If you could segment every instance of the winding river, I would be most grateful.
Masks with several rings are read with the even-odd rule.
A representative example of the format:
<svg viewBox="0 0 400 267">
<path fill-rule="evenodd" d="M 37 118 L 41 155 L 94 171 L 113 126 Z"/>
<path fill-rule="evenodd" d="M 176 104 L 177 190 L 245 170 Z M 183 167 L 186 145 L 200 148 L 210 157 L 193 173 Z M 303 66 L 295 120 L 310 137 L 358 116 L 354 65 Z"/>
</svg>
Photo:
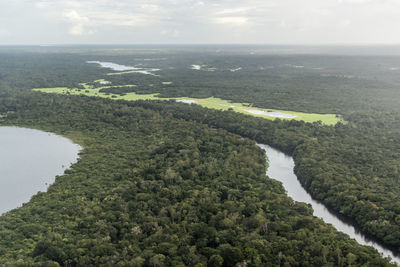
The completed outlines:
<svg viewBox="0 0 400 267">
<path fill-rule="evenodd" d="M 50 133 L 32 129 L 13 127 L 0 127 L 0 215 L 12 209 L 16 208 L 29 201 L 31 197 L 39 191 L 46 191 L 48 186 L 54 182 L 56 176 L 63 174 L 66 169 L 77 160 L 81 147 L 75 144 L 69 139 Z"/>
<path fill-rule="evenodd" d="M 259 147 L 265 150 L 269 162 L 269 166 L 267 172 L 268 176 L 281 182 L 285 188 L 288 194 L 293 200 L 310 204 L 314 211 L 314 216 L 322 218 L 325 222 L 333 225 L 336 229 L 349 235 L 350 237 L 355 239 L 359 244 L 371 246 L 378 250 L 384 257 L 390 256 L 393 262 L 395 262 L 400 265 L 400 255 L 396 255 L 390 250 L 385 248 L 379 244 L 360 233 L 354 226 L 342 220 L 338 216 L 331 212 L 321 203 L 311 198 L 311 196 L 302 186 L 294 173 L 293 169 L 295 165 L 292 157 L 289 156 L 267 145 L 262 144 L 258 144 Z"/>
</svg>

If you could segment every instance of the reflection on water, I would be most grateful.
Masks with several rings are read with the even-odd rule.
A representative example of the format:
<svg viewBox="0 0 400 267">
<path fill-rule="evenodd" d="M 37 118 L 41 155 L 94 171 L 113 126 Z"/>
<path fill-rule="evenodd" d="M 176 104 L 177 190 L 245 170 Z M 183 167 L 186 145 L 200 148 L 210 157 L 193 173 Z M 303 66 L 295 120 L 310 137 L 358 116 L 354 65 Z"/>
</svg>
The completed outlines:
<svg viewBox="0 0 400 267">
<path fill-rule="evenodd" d="M 134 70 L 138 70 L 141 68 L 137 68 L 135 67 L 122 65 L 110 62 L 92 61 L 87 61 L 87 63 L 94 64 L 98 64 L 102 67 L 105 68 L 109 68 L 116 71 L 125 71 Z"/>
<path fill-rule="evenodd" d="M 31 197 L 39 191 L 46 191 L 49 184 L 53 183 L 56 175 L 60 175 L 78 158 L 78 153 L 81 148 L 70 140 L 66 138 L 49 133 L 31 129 L 12 127 L 0 127 L 0 214 L 10 210 L 16 208 L 29 201 Z"/>
<path fill-rule="evenodd" d="M 342 220 L 337 216 L 331 212 L 321 203 L 313 199 L 301 185 L 293 171 L 295 165 L 292 157 L 289 156 L 267 145 L 262 144 L 258 144 L 258 146 L 265 150 L 269 162 L 269 166 L 267 172 L 268 177 L 281 181 L 289 196 L 296 201 L 311 204 L 314 211 L 314 216 L 322 218 L 325 222 L 333 225 L 336 229 L 349 235 L 350 237 L 355 239 L 359 244 L 372 246 L 385 256 L 385 257 L 390 256 L 395 262 L 400 263 L 400 257 L 392 252 L 366 237 L 354 228 L 354 226 L 349 223 Z"/>
<path fill-rule="evenodd" d="M 290 114 L 279 112 L 273 111 L 255 110 L 247 109 L 245 109 L 243 110 L 252 114 L 259 115 L 263 115 L 272 117 L 283 118 L 295 118 L 296 116 Z"/>
<path fill-rule="evenodd" d="M 178 99 L 174 101 L 178 102 L 187 103 L 187 104 L 196 103 L 196 101 L 195 100 L 183 99 Z"/>
<path fill-rule="evenodd" d="M 152 74 L 151 72 L 159 71 L 161 69 L 151 68 L 139 68 L 131 66 L 122 65 L 110 62 L 94 61 L 88 61 L 85 63 L 94 64 L 98 64 L 103 68 L 108 68 L 115 71 L 127 72 L 128 73 L 133 73 Z"/>
<path fill-rule="evenodd" d="M 191 65 L 191 69 L 197 70 L 201 70 L 201 66 L 199 65 Z"/>
</svg>

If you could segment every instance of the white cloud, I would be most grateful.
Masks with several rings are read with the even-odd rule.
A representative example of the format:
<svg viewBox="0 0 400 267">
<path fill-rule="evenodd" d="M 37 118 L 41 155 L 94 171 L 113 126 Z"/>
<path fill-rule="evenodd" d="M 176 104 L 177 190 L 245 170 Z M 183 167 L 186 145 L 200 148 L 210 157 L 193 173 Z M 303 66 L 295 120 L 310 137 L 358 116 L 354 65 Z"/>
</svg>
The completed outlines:
<svg viewBox="0 0 400 267">
<path fill-rule="evenodd" d="M 338 0 L 338 3 L 342 3 L 355 4 L 365 4 L 373 2 L 373 0 Z"/>
<path fill-rule="evenodd" d="M 85 25 L 87 25 L 90 21 L 88 17 L 80 15 L 77 11 L 73 10 L 68 10 L 70 11 L 64 12 L 64 18 L 68 20 L 72 25 L 69 30 L 69 34 L 72 35 L 81 35 L 85 33 Z"/>
<path fill-rule="evenodd" d="M 69 30 L 69 34 L 72 35 L 82 35 L 84 32 L 83 25 L 81 24 L 76 24 L 72 26 Z"/>
<path fill-rule="evenodd" d="M 51 4 L 50 2 L 46 1 L 39 1 L 35 3 L 35 7 L 40 8 L 46 8 L 50 6 Z"/>
<path fill-rule="evenodd" d="M 351 25 L 352 23 L 352 21 L 348 19 L 345 19 L 341 21 L 341 25 L 345 27 L 347 27 Z"/>
<path fill-rule="evenodd" d="M 165 30 L 161 31 L 161 34 L 165 36 L 168 36 L 176 38 L 177 37 L 180 35 L 179 31 L 177 29 L 173 29 L 171 30 Z"/>
<path fill-rule="evenodd" d="M 68 19 L 70 21 L 75 23 L 79 23 L 88 22 L 89 20 L 90 19 L 86 17 L 79 14 L 77 11 L 73 10 L 70 10 L 64 13 L 64 17 Z"/>
<path fill-rule="evenodd" d="M 239 25 L 243 25 L 247 23 L 248 23 L 249 19 L 246 17 L 238 17 L 230 16 L 228 17 L 219 17 L 214 19 L 215 23 L 220 24 L 224 24 Z"/>
<path fill-rule="evenodd" d="M 6 29 L 0 28 L 0 36 L 4 36 L 8 35 L 8 31 Z"/>
<path fill-rule="evenodd" d="M 237 42 L 262 43 L 353 43 L 400 42 L 400 36 L 395 34 L 400 26 L 400 0 L 394 0 L 269 0 L 124 0 L 9 0 L 0 2 L 0 25 L 9 32 L 6 41 L 13 42 L 10 38 L 15 36 L 16 40 L 25 40 L 29 43 L 36 36 L 54 43 L 68 42 L 73 35 L 75 41 L 90 41 L 98 43 L 110 41 L 113 35 L 112 43 L 143 42 L 167 42 L 171 40 L 175 42 L 218 42 L 222 43 Z"/>
<path fill-rule="evenodd" d="M 145 13 L 156 13 L 160 10 L 159 6 L 152 4 L 142 4 L 140 7 L 141 11 Z"/>
<path fill-rule="evenodd" d="M 224 9 L 216 12 L 217 15 L 230 15 L 239 13 L 243 13 L 249 10 L 249 8 L 240 7 L 238 8 L 234 8 Z"/>
</svg>

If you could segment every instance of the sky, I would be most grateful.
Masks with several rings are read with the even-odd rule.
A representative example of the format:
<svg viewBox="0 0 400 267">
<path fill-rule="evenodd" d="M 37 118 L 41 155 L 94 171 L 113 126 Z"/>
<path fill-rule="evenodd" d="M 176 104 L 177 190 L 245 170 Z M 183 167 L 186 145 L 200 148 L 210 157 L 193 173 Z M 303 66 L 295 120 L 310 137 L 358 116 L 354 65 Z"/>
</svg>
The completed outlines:
<svg viewBox="0 0 400 267">
<path fill-rule="evenodd" d="M 0 45 L 63 44 L 274 44 L 297 45 L 344 44 L 400 44 L 400 0 L 0 0 Z"/>
</svg>

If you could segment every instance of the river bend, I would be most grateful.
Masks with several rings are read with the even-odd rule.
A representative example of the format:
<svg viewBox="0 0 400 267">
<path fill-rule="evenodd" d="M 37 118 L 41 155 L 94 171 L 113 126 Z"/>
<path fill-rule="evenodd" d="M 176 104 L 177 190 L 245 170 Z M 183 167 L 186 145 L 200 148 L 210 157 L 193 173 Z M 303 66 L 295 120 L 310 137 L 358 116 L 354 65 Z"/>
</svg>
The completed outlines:
<svg viewBox="0 0 400 267">
<path fill-rule="evenodd" d="M 314 216 L 322 218 L 325 222 L 333 225 L 338 230 L 349 235 L 350 237 L 355 239 L 359 244 L 371 246 L 378 250 L 384 257 L 390 256 L 394 262 L 400 265 L 400 256 L 395 254 L 390 250 L 385 248 L 379 244 L 360 233 L 354 226 L 344 221 L 335 214 L 331 212 L 320 202 L 314 200 L 308 192 L 303 188 L 293 170 L 295 165 L 293 158 L 267 145 L 262 144 L 258 144 L 259 147 L 265 150 L 269 162 L 269 166 L 267 172 L 268 177 L 281 181 L 288 194 L 293 200 L 300 202 L 304 202 L 311 205 L 314 211 Z"/>
</svg>

